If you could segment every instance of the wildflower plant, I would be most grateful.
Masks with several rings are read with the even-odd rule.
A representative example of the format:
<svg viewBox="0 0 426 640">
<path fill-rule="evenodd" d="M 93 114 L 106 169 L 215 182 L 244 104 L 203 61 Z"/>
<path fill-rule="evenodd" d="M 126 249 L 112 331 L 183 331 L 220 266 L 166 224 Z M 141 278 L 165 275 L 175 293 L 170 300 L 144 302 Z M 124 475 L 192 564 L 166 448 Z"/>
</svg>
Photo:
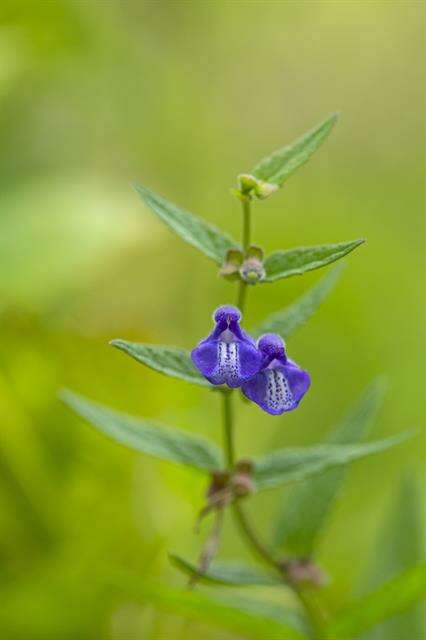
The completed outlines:
<svg viewBox="0 0 426 640">
<path fill-rule="evenodd" d="M 320 445 L 282 449 L 252 460 L 238 455 L 234 443 L 236 395 L 252 403 L 253 411 L 264 411 L 274 420 L 285 420 L 284 413 L 298 409 L 310 388 L 309 361 L 300 365 L 290 358 L 286 342 L 293 332 L 310 318 L 335 285 L 342 268 L 336 267 L 289 307 L 277 311 L 258 327 L 249 330 L 244 308 L 248 292 L 254 295 L 258 286 L 324 267 L 343 258 L 362 244 L 362 240 L 277 251 L 265 256 L 264 249 L 251 243 L 251 204 L 275 195 L 291 175 L 308 160 L 329 135 L 338 118 L 334 114 L 299 139 L 262 160 L 249 174 L 240 174 L 233 193 L 241 203 L 243 218 L 241 243 L 201 219 L 181 209 L 145 187 L 135 187 L 145 204 L 175 233 L 218 264 L 219 275 L 236 287 L 235 306 L 227 304 L 206 312 L 206 322 L 213 311 L 213 328 L 206 338 L 195 338 L 192 352 L 180 348 L 115 340 L 110 343 L 152 370 L 213 390 L 223 406 L 223 450 L 203 437 L 119 413 L 66 390 L 62 399 L 77 413 L 113 439 L 140 452 L 200 470 L 208 477 L 205 503 L 198 516 L 197 526 L 208 516 L 212 517 L 211 531 L 197 561 L 170 554 L 172 564 L 189 576 L 189 584 L 205 583 L 237 587 L 260 585 L 286 589 L 295 601 L 294 609 L 279 606 L 262 600 L 218 597 L 198 591 L 179 591 L 169 587 L 145 589 L 144 598 L 181 615 L 214 622 L 249 638 L 311 639 L 350 639 L 413 605 L 425 592 L 426 574 L 425 565 L 409 566 L 370 593 L 338 611 L 326 611 L 319 593 L 329 579 L 316 560 L 318 539 L 344 480 L 346 467 L 350 462 L 387 449 L 406 440 L 407 433 L 372 442 L 363 442 L 383 398 L 383 380 L 374 381 L 341 426 Z M 252 494 L 298 481 L 279 512 L 272 542 L 265 542 L 246 513 L 245 503 Z M 242 538 L 264 567 L 217 561 L 224 513 L 232 510 Z"/>
</svg>

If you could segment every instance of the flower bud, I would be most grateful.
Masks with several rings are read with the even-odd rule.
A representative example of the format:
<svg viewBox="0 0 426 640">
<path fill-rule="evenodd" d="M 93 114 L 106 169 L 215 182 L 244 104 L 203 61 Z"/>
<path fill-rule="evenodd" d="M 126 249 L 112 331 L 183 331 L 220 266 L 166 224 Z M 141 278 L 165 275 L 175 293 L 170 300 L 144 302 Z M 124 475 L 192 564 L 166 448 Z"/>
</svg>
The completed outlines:
<svg viewBox="0 0 426 640">
<path fill-rule="evenodd" d="M 259 180 L 258 179 L 256 189 L 253 191 L 258 199 L 265 199 L 277 191 L 279 187 L 275 184 L 263 181 Z"/>
<path fill-rule="evenodd" d="M 254 197 L 261 199 L 265 199 L 278 190 L 278 185 L 264 181 L 250 174 L 240 174 L 238 177 L 238 182 L 239 188 L 233 192 L 239 199 L 244 200 Z"/>
<path fill-rule="evenodd" d="M 256 191 L 258 184 L 258 180 L 253 176 L 249 174 L 240 174 L 238 177 L 239 188 L 241 193 L 244 195 L 249 196 Z"/>
</svg>

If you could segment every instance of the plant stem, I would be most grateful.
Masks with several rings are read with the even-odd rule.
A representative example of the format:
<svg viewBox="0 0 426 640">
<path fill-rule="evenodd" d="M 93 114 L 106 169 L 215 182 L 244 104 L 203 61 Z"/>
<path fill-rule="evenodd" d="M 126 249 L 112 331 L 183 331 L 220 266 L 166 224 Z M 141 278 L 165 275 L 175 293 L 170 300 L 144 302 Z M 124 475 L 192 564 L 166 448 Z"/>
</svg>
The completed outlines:
<svg viewBox="0 0 426 640">
<path fill-rule="evenodd" d="M 237 307 L 240 309 L 241 313 L 244 313 L 245 303 L 246 298 L 247 284 L 241 279 L 240 278 L 239 284 L 237 302 Z"/>
<path fill-rule="evenodd" d="M 237 524 L 247 543 L 259 558 L 278 572 L 283 580 L 293 591 L 295 595 L 304 609 L 311 625 L 313 636 L 313 640 L 322 640 L 322 615 L 308 595 L 300 586 L 289 580 L 284 568 L 259 537 L 253 528 L 239 500 L 233 502 L 233 511 Z M 224 449 L 225 457 L 228 469 L 232 470 L 235 463 L 235 449 L 233 435 L 233 426 L 232 391 L 227 390 L 222 393 L 223 399 Z"/>
<path fill-rule="evenodd" d="M 242 201 L 243 211 L 243 243 L 242 241 L 243 249 L 243 253 L 245 253 L 250 245 L 251 239 L 251 216 L 250 199 L 245 199 Z"/>
<path fill-rule="evenodd" d="M 317 607 L 315 603 L 301 586 L 290 580 L 284 567 L 263 542 L 253 528 L 238 498 L 232 503 L 233 511 L 237 524 L 249 547 L 262 560 L 280 574 L 282 579 L 292 590 L 303 608 L 310 623 L 313 640 L 322 640 L 322 630 L 323 624 L 322 613 Z M 224 390 L 222 394 L 223 402 L 224 448 L 225 458 L 228 470 L 232 471 L 235 464 L 235 450 L 233 434 L 234 421 L 233 423 L 232 390 Z M 251 211 L 250 206 L 251 202 L 249 198 L 242 200 L 243 216 L 242 250 L 243 249 L 244 258 L 251 243 Z M 237 299 L 237 305 L 243 314 L 246 298 L 247 283 L 240 278 Z"/>
<path fill-rule="evenodd" d="M 282 569 L 273 556 L 259 538 L 250 524 L 240 502 L 236 501 L 233 505 L 234 514 L 239 527 L 247 540 L 260 558 L 265 561 L 270 565 L 275 567 L 280 573 L 282 576 Z"/>
<path fill-rule="evenodd" d="M 243 235 L 242 246 L 244 257 L 249 247 L 251 242 L 251 202 L 248 198 L 242 201 L 243 213 Z M 241 312 L 244 313 L 245 302 L 246 298 L 247 284 L 244 280 L 240 279 L 238 292 L 237 305 Z"/>
<path fill-rule="evenodd" d="M 233 434 L 233 419 L 232 396 L 232 391 L 228 390 L 224 390 L 222 394 L 223 398 L 223 415 L 224 437 L 224 446 L 226 462 L 228 469 L 232 469 L 234 465 L 235 461 Z"/>
</svg>

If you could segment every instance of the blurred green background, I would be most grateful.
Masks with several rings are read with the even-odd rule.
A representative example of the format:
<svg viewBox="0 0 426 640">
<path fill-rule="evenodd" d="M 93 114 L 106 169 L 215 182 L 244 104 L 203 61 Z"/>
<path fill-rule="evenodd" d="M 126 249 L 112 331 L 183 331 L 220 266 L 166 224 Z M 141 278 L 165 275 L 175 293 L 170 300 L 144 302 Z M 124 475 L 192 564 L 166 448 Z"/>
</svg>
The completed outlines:
<svg viewBox="0 0 426 640">
<path fill-rule="evenodd" d="M 217 304 L 234 300 L 234 286 L 217 278 L 215 266 L 164 228 L 140 202 L 130 183 L 138 181 L 239 236 L 241 219 L 238 202 L 228 194 L 237 174 L 248 171 L 263 155 L 290 141 L 337 109 L 343 118 L 321 150 L 269 201 L 255 205 L 254 239 L 268 250 L 366 237 L 368 243 L 349 256 L 341 282 L 311 322 L 290 341 L 290 355 L 311 372 L 314 384 L 299 411 L 273 420 L 253 406 L 239 406 L 238 449 L 247 456 L 280 446 L 318 442 L 341 417 L 374 376 L 387 373 L 390 389 L 375 432 L 376 438 L 423 424 L 425 336 L 424 243 L 425 89 L 423 79 L 425 4 L 418 2 L 208 2 L 188 2 L 3 0 L 0 29 L 0 417 L 0 627 L 2 638 L 22 640 L 206 638 L 220 640 L 238 636 L 159 611 L 141 598 L 112 595 L 110 582 L 116 571 L 133 570 L 143 582 L 182 585 L 184 580 L 167 564 L 168 549 L 195 559 L 202 543 L 191 529 L 206 486 L 197 474 L 135 455 L 102 437 L 58 403 L 57 392 L 63 385 L 117 408 L 220 439 L 220 409 L 215 395 L 149 371 L 109 346 L 113 337 L 190 347 L 210 330 L 210 314 Z M 377 552 L 375 544 L 401 479 L 410 471 L 420 489 L 424 484 L 425 441 L 420 436 L 404 446 L 355 465 L 321 548 L 321 563 L 334 578 L 325 596 L 332 610 L 349 600 Z M 321 276 L 315 273 L 250 290 L 246 327 L 291 302 Z M 258 525 L 269 533 L 281 492 L 253 501 Z M 245 556 L 231 523 L 227 522 L 221 557 Z"/>
</svg>

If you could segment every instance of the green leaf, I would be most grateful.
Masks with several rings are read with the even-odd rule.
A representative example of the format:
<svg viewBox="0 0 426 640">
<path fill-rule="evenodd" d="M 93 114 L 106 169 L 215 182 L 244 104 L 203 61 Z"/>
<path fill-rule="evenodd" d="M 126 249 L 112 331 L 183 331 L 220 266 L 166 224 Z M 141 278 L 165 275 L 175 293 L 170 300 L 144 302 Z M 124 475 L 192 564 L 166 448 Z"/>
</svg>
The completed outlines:
<svg viewBox="0 0 426 640">
<path fill-rule="evenodd" d="M 282 546 L 291 554 L 301 557 L 308 557 L 312 555 L 319 535 L 341 490 L 346 474 L 346 466 L 328 470 L 320 478 L 316 477 L 305 481 L 294 487 L 288 499 L 284 504 L 278 519 L 275 535 L 275 546 Z M 382 403 L 386 386 L 383 379 L 378 379 L 368 388 L 354 409 L 337 429 L 332 432 L 326 441 L 330 444 L 342 444 L 357 443 L 367 434 Z"/>
<path fill-rule="evenodd" d="M 188 576 L 197 578 L 197 581 L 212 584 L 217 584 L 229 586 L 238 586 L 261 585 L 272 586 L 283 585 L 283 581 L 277 576 L 267 574 L 252 567 L 239 563 L 219 562 L 215 562 L 211 564 L 206 572 L 200 573 L 197 566 L 182 558 L 174 554 L 170 554 L 169 557 L 172 564 Z"/>
<path fill-rule="evenodd" d="M 338 119 L 338 114 L 333 114 L 320 124 L 309 131 L 299 138 L 293 143 L 278 150 L 268 157 L 264 158 L 250 173 L 258 179 L 281 186 L 294 171 L 307 162 L 312 155 L 326 139 Z"/>
<path fill-rule="evenodd" d="M 180 348 L 129 342 L 119 339 L 110 342 L 111 345 L 125 352 L 139 362 L 161 373 L 193 383 L 208 387 L 211 387 L 210 383 L 202 376 L 194 366 L 190 357 L 189 351 Z"/>
<path fill-rule="evenodd" d="M 162 459 L 183 464 L 210 471 L 219 469 L 222 465 L 222 456 L 217 446 L 198 436 L 192 435 L 183 431 L 163 426 L 151 421 L 138 419 L 112 410 L 99 404 L 90 401 L 70 391 L 66 390 L 61 393 L 62 400 L 78 414 L 111 438 L 122 444 L 140 452 Z"/>
<path fill-rule="evenodd" d="M 347 608 L 338 614 L 328 625 L 326 629 L 326 637 L 344 639 L 360 634 L 389 617 L 400 614 L 415 603 L 421 601 L 426 595 L 426 563 L 412 568 L 392 579 L 370 594 L 354 602 Z M 404 633 L 403 638 L 412 638 Z"/>
<path fill-rule="evenodd" d="M 404 441 L 413 434 L 406 432 L 383 440 L 364 444 L 354 444 L 348 445 L 338 444 L 318 445 L 310 447 L 284 449 L 265 456 L 259 460 L 255 461 L 254 479 L 258 488 L 262 489 L 275 486 L 292 481 L 299 481 L 314 475 L 322 473 L 330 468 L 345 464 L 360 458 L 383 451 Z"/>
<path fill-rule="evenodd" d="M 205 592 L 173 589 L 164 585 L 156 586 L 146 586 L 139 581 L 135 585 L 131 594 L 133 598 L 140 597 L 145 602 L 149 602 L 159 609 L 171 613 L 193 620 L 204 622 L 240 635 L 251 640 L 264 640 L 268 639 L 303 640 L 308 637 L 307 625 L 296 613 L 283 607 L 259 599 L 238 597 L 229 595 L 225 596 L 211 595 Z"/>
<path fill-rule="evenodd" d="M 265 259 L 264 264 L 266 275 L 262 282 L 273 282 L 280 279 L 296 275 L 300 275 L 308 271 L 314 270 L 325 266 L 342 258 L 364 242 L 363 238 L 357 240 L 335 244 L 313 246 L 311 247 L 302 247 L 285 251 L 279 251 L 270 255 Z"/>
<path fill-rule="evenodd" d="M 392 508 L 386 518 L 364 582 L 368 585 L 369 590 L 377 588 L 385 580 L 389 580 L 406 570 L 420 563 L 423 559 L 423 536 L 421 500 L 412 476 L 407 476 L 401 484 L 399 491 L 393 500 Z M 404 637 L 411 638 L 424 638 L 426 634 L 424 626 L 425 616 L 424 603 L 420 603 L 408 610 L 382 623 L 362 636 L 362 640 L 399 640 Z"/>
<path fill-rule="evenodd" d="M 229 249 L 238 248 L 238 244 L 225 234 L 202 219 L 179 208 L 162 197 L 156 194 L 147 188 L 137 184 L 135 188 L 138 193 L 147 206 L 168 226 L 185 241 L 198 249 L 222 266 L 226 254 Z"/>
<path fill-rule="evenodd" d="M 334 287 L 345 265 L 342 264 L 337 266 L 316 283 L 315 285 L 291 305 L 282 310 L 275 313 L 265 320 L 264 323 L 252 332 L 254 335 L 259 336 L 265 333 L 276 333 L 287 339 L 294 331 L 305 323 L 315 312 Z"/>
</svg>

